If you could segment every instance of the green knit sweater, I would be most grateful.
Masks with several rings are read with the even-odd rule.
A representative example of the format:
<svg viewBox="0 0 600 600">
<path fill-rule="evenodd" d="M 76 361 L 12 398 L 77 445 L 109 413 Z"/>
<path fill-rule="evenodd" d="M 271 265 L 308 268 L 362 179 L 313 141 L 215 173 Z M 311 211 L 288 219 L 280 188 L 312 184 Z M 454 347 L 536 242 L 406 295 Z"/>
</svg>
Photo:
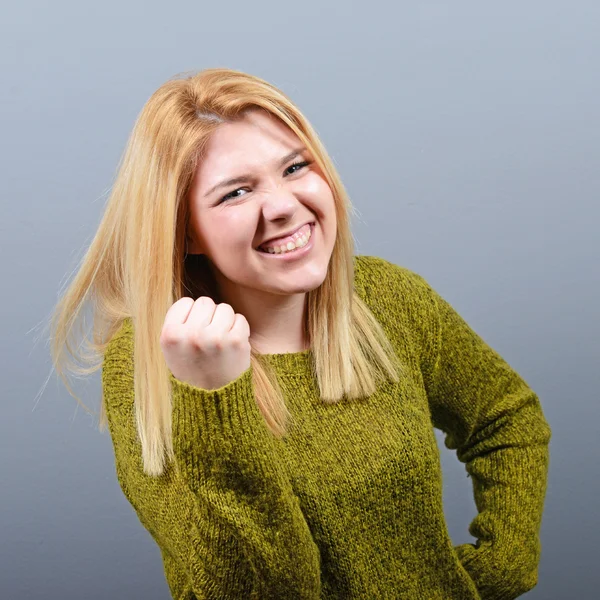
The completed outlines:
<svg viewBox="0 0 600 600">
<path fill-rule="evenodd" d="M 107 347 L 102 370 L 102 385 L 120 487 L 160 549 L 167 583 L 174 599 L 405 599 L 428 600 L 513 599 L 536 586 L 541 547 L 539 536 L 546 490 L 551 432 L 537 396 L 520 377 L 419 274 L 378 257 L 355 256 L 355 288 L 379 320 L 408 372 L 397 384 L 383 383 L 371 397 L 328 404 L 319 399 L 311 365 L 311 351 L 265 355 L 275 368 L 295 424 L 284 439 L 272 437 L 254 400 L 251 368 L 220 389 L 209 391 L 179 381 L 170 373 L 173 396 L 172 426 L 176 458 L 159 478 L 144 474 L 133 406 L 133 330 L 128 318 Z M 478 513 L 468 527 L 476 542 L 453 546 L 444 520 L 440 455 L 433 426 L 444 432 L 445 447 L 454 450 L 471 478 Z"/>
</svg>

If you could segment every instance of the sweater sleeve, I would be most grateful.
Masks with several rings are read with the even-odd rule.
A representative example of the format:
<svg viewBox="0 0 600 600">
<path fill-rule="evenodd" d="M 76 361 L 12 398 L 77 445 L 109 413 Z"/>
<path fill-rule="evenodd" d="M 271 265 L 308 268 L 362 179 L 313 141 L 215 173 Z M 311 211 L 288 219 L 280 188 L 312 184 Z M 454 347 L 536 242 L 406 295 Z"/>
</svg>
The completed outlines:
<svg viewBox="0 0 600 600">
<path fill-rule="evenodd" d="M 538 566 L 541 554 L 540 531 L 547 484 L 551 430 L 544 416 L 538 396 L 509 364 L 476 333 L 448 302 L 420 278 L 425 286 L 435 314 L 435 341 L 426 385 L 433 425 L 445 433 L 445 447 L 457 451 L 457 458 L 466 465 L 466 471 L 471 478 L 478 515 L 470 523 L 469 532 L 477 538 L 476 544 L 462 544 L 455 547 L 459 559 L 476 584 L 483 600 L 511 600 L 530 590 L 537 584 Z"/>
<path fill-rule="evenodd" d="M 170 373 L 172 389 L 172 429 L 175 458 L 158 478 L 144 473 L 134 410 L 132 340 L 122 335 L 120 342 L 106 350 L 102 373 L 103 393 L 115 457 L 117 477 L 124 494 L 135 510 L 140 521 L 160 547 L 166 579 L 173 597 L 182 600 L 201 599 L 282 597 L 311 600 L 320 598 L 320 556 L 288 477 L 278 462 L 274 438 L 267 428 L 254 397 L 251 367 L 224 387 L 208 391 L 178 380 Z"/>
</svg>

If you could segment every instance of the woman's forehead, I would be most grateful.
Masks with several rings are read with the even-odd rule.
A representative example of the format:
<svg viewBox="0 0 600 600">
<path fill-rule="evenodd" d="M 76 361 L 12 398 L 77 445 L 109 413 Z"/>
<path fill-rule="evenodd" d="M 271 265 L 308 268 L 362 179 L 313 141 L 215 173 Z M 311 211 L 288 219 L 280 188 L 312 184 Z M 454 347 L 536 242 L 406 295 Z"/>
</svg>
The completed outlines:
<svg viewBox="0 0 600 600">
<path fill-rule="evenodd" d="M 199 159 L 195 177 L 205 194 L 224 179 L 239 178 L 264 170 L 278 169 L 286 156 L 291 160 L 292 154 L 306 149 L 297 136 L 283 123 L 275 118 L 269 118 L 259 114 L 246 117 L 242 120 L 231 123 L 223 124 L 214 132 Z"/>
</svg>

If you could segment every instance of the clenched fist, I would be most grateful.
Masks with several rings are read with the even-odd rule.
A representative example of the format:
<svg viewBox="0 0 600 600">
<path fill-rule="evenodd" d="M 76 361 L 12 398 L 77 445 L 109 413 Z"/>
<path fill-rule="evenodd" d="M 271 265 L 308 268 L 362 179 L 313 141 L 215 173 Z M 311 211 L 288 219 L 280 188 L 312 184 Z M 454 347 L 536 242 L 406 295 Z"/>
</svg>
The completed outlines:
<svg viewBox="0 0 600 600">
<path fill-rule="evenodd" d="M 217 305 L 210 297 L 202 296 L 195 301 L 189 297 L 182 298 L 173 304 L 167 312 L 160 337 L 160 343 L 167 365 L 172 373 L 177 379 L 206 390 L 211 390 L 219 388 L 234 380 L 250 367 L 251 346 L 249 341 L 250 333 L 249 324 L 243 315 L 236 313 L 229 304 L 223 303 Z"/>
</svg>

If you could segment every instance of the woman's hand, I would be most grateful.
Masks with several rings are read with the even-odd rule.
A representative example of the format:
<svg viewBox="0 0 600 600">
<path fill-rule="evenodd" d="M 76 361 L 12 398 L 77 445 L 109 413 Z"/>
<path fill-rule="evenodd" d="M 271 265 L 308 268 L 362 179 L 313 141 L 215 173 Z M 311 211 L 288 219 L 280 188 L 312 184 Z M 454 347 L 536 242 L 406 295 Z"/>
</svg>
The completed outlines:
<svg viewBox="0 0 600 600">
<path fill-rule="evenodd" d="M 210 390 L 222 387 L 235 379 L 250 367 L 251 346 L 249 341 L 250 333 L 249 324 L 243 315 L 236 313 L 229 304 L 223 303 L 217 305 L 210 297 L 202 296 L 195 301 L 188 297 L 181 298 L 171 306 L 166 315 L 160 338 L 160 345 L 171 373 L 178 379 L 205 390 Z"/>
</svg>

